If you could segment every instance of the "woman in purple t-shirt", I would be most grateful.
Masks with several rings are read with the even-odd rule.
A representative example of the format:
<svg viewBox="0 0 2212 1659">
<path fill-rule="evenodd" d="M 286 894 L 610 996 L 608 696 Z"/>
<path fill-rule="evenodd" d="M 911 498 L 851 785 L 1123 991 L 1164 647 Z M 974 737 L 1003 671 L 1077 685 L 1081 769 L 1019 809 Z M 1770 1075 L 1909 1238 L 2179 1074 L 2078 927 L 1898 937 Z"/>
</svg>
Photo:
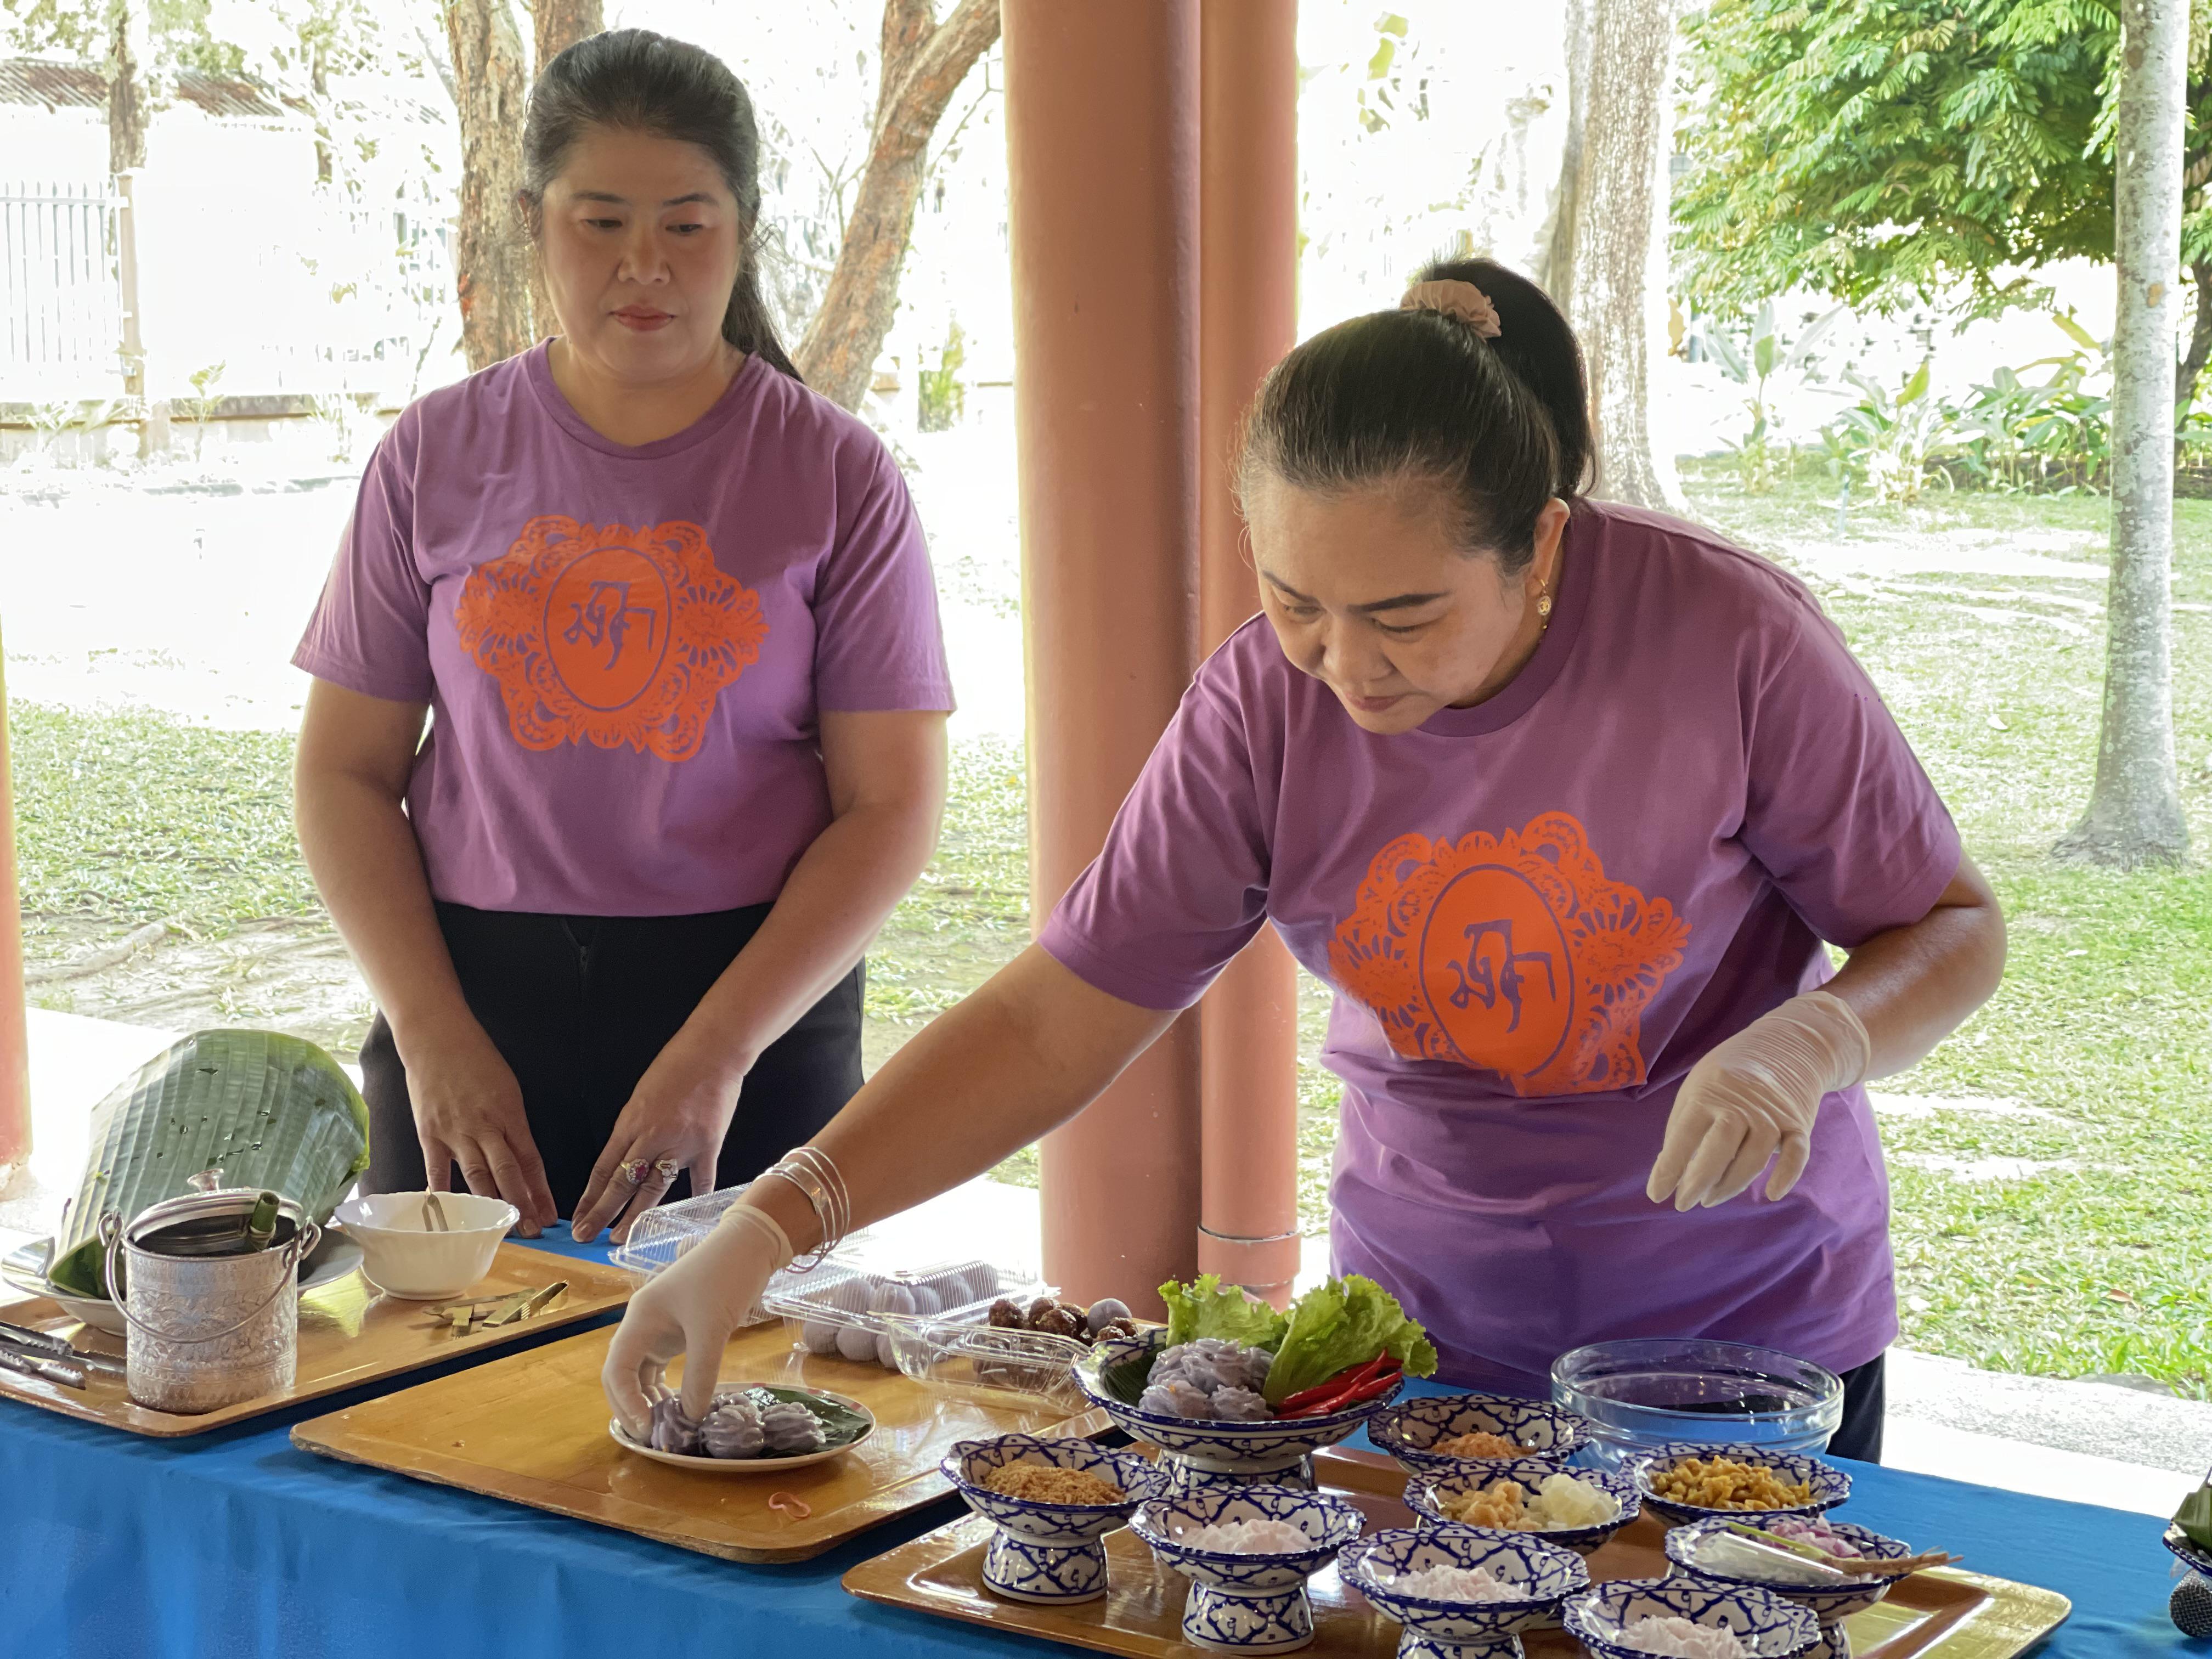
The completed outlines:
<svg viewBox="0 0 2212 1659">
<path fill-rule="evenodd" d="M 514 1202 L 526 1237 L 569 1213 L 579 1237 L 629 1225 L 671 1190 L 743 1182 L 818 1129 L 860 1085 L 861 951 L 930 855 L 943 797 L 948 682 L 925 542 L 897 471 L 872 432 L 802 386 L 769 324 L 750 251 L 760 205 L 756 125 L 744 87 L 710 54 L 641 30 L 581 41 L 547 65 L 529 104 L 524 198 L 559 336 L 411 405 L 377 447 L 329 582 L 295 661 L 313 676 L 299 745 L 297 826 L 311 870 L 380 1009 L 362 1056 L 372 1117 L 370 1189 L 446 1188 L 456 1165 L 471 1188 Z"/>
<path fill-rule="evenodd" d="M 1777 1346 L 1845 1375 L 1839 1455 L 1879 1455 L 1882 1352 L 1896 1331 L 1883 1163 L 1863 1081 L 1912 1065 L 1989 996 L 2002 970 L 2003 921 L 1943 806 L 1843 638 L 1796 580 L 1687 523 L 1579 497 L 1592 448 L 1580 351 L 1541 291 L 1492 263 L 1436 267 L 1397 309 L 1350 320 L 1298 346 L 1270 374 L 1250 414 L 1240 485 L 1264 609 L 1204 664 L 1091 865 L 1060 901 L 1036 945 L 901 1052 L 816 1142 L 843 1175 L 855 1223 L 900 1208 L 982 1168 L 1078 1110 L 1176 1018 L 1265 922 L 1337 994 L 1323 1060 L 1344 1081 L 1330 1231 L 1335 1267 L 1386 1284 L 1430 1329 L 1452 1381 L 1539 1395 L 1560 1352 L 1610 1337 L 1702 1335 Z M 688 1345 L 697 1376 L 769 1268 L 823 1231 L 809 1194 L 772 1182 L 712 1240 L 634 1300 L 607 1367 L 610 1397 L 634 1420 L 643 1380 Z"/>
</svg>

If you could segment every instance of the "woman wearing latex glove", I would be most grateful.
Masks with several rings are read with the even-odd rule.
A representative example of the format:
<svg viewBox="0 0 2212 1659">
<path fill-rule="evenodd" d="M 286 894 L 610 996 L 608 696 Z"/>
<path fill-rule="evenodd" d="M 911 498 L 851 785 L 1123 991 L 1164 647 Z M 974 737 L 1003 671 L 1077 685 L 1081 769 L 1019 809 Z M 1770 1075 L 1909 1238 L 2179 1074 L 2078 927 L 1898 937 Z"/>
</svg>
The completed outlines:
<svg viewBox="0 0 2212 1659">
<path fill-rule="evenodd" d="M 1825 990 L 1793 998 L 1706 1054 L 1693 1067 L 1675 1097 L 1661 1152 L 1646 1188 L 1655 1202 L 1673 1196 L 1677 1210 L 1720 1204 L 1744 1191 L 1771 1162 L 1774 1169 L 1764 1188 L 1766 1199 L 1779 1200 L 1795 1186 L 1808 1162 L 1814 1118 L 1826 1096 L 1863 1080 L 1871 1049 L 1867 1030 L 1848 1004 Z"/>
<path fill-rule="evenodd" d="M 650 1436 L 650 1390 L 661 1385 L 665 1367 L 679 1356 L 684 1358 L 682 1407 L 694 1419 L 705 1417 L 711 1407 L 722 1349 L 757 1301 L 771 1274 L 791 1261 L 793 1252 L 781 1226 L 761 1209 L 743 1202 L 729 1209 L 709 1234 L 633 1296 L 603 1370 L 603 1387 L 617 1416 L 635 1439 L 643 1442 Z"/>
<path fill-rule="evenodd" d="M 1337 996 L 1322 1059 L 1344 1082 L 1330 1201 L 1332 1268 L 1380 1282 L 1427 1328 L 1449 1383 L 1543 1398 L 1560 1353 L 1600 1340 L 1687 1336 L 1762 1345 L 1820 1364 L 1844 1381 L 1837 1455 L 1879 1456 L 1884 1351 L 1898 1331 L 1884 1159 L 1864 1081 L 1909 1067 L 1982 1005 L 2002 975 L 2004 922 L 1941 799 L 1841 632 L 1796 578 L 1698 526 L 1583 495 L 1594 447 L 1578 344 L 1547 295 L 1491 261 L 1435 266 L 1397 304 L 1313 335 L 1271 371 L 1249 413 L 1237 478 L 1261 610 L 1202 665 L 1089 867 L 1066 890 L 1030 951 L 898 1052 L 811 1143 L 842 1172 L 854 1225 L 907 1206 L 984 1170 L 1083 1109 L 1190 1006 L 1263 926 Z M 630 1368 L 716 1339 L 759 1263 L 743 1257 L 720 1300 L 688 1285 L 635 1304 L 620 1350 Z M 1082 1170 L 1070 1207 L 1117 1212 L 1088 1182 L 1121 1182 L 1133 1197 L 1188 1181 L 1176 1146 L 1130 1139 L 1104 1171 Z M 803 1194 L 776 1181 L 759 1197 L 799 1251 L 820 1237 Z M 1063 1279 L 1070 1294 L 1139 1296 L 1146 1285 Z M 1164 1069 L 1146 1077 L 1146 1110 L 1175 1092 Z"/>
</svg>

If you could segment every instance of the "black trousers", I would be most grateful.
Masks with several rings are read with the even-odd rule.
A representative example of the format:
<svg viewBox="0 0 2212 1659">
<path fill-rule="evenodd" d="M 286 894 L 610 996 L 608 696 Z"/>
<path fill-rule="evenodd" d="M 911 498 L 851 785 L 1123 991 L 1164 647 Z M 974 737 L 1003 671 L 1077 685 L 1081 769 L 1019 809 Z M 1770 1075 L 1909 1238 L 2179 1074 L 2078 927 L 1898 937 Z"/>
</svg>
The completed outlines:
<svg viewBox="0 0 2212 1659">
<path fill-rule="evenodd" d="M 682 917 L 591 917 L 488 911 L 439 902 L 437 918 L 470 1008 L 514 1073 L 553 1195 L 562 1216 L 572 1216 L 622 1109 L 643 1073 L 766 918 L 769 905 Z M 860 1088 L 864 966 L 857 967 L 763 1054 L 745 1079 L 712 1182 L 720 1188 L 748 1181 L 823 1127 Z M 365 1192 L 419 1191 L 427 1182 L 404 1068 L 386 1019 L 379 1013 L 360 1056 L 372 1127 Z M 687 1172 L 668 1196 L 684 1197 L 693 1188 Z"/>
<path fill-rule="evenodd" d="M 1844 1389 L 1843 1419 L 1826 1447 L 1827 1455 L 1879 1464 L 1881 1459 L 1886 1401 L 1885 1370 L 1886 1356 L 1879 1356 L 1874 1360 L 1841 1374 Z"/>
</svg>

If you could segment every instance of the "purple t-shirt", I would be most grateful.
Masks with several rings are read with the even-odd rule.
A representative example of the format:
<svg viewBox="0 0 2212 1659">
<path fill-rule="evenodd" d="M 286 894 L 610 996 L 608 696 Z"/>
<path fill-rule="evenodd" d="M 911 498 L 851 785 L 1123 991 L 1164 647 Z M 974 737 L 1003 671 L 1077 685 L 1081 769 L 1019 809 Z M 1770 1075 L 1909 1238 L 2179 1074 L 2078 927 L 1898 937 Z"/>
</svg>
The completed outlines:
<svg viewBox="0 0 2212 1659">
<path fill-rule="evenodd" d="M 1830 1097 L 1817 1118 L 1808 1172 L 1779 1204 L 1749 1197 L 1681 1215 L 1644 1195 L 1675 1089 L 1697 1058 L 1763 1013 L 1831 976 L 1822 939 L 1848 947 L 1924 915 L 1956 872 L 1961 846 L 1948 813 L 1867 677 L 1810 596 L 1789 575 L 1686 523 L 1617 506 L 1583 505 L 1572 517 L 1553 622 L 1527 667 L 1495 697 L 1389 738 L 1359 729 L 1328 689 L 1287 663 L 1264 618 L 1248 623 L 1205 664 L 1115 820 L 1103 852 L 1058 905 L 1041 942 L 1062 964 L 1109 994 L 1156 1009 L 1187 1006 L 1265 921 L 1336 994 L 1323 1060 L 1346 1083 L 1332 1194 L 1334 1264 L 1391 1286 L 1434 1335 L 1451 1380 L 1542 1395 L 1553 1358 L 1580 1343 L 1630 1336 L 1703 1335 L 1768 1344 L 1840 1370 L 1872 1359 L 1896 1334 L 1885 1170 L 1863 1091 Z"/>
<path fill-rule="evenodd" d="M 587 426 L 555 386 L 543 345 L 420 399 L 401 416 L 372 458 L 325 590 L 293 661 L 313 676 L 374 697 L 431 704 L 434 722 L 415 763 L 406 801 L 435 897 L 485 909 L 614 915 L 691 915 L 770 902 L 831 814 L 817 732 L 822 711 L 945 710 L 953 706 L 925 540 L 901 477 L 882 443 L 865 425 L 753 356 L 713 408 L 684 432 L 642 447 L 617 445 Z"/>
</svg>

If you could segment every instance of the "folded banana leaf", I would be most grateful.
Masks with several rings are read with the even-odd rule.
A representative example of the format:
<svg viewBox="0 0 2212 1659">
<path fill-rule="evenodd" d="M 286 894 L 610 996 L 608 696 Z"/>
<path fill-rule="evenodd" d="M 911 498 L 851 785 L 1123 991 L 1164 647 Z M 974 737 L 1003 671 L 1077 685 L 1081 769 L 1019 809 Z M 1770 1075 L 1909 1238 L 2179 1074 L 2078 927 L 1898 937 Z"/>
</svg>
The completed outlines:
<svg viewBox="0 0 2212 1659">
<path fill-rule="evenodd" d="M 295 1202 L 313 1221 L 323 1222 L 368 1163 L 368 1111 L 361 1095 L 331 1056 L 310 1042 L 274 1032 L 220 1030 L 187 1036 L 117 1087 L 94 1110 L 87 1171 L 55 1239 L 48 1276 L 74 1295 L 102 1297 L 99 1220 L 112 1210 L 127 1223 L 155 1204 L 190 1192 L 192 1175 L 220 1167 L 225 1186 L 271 1188 Z"/>
</svg>

